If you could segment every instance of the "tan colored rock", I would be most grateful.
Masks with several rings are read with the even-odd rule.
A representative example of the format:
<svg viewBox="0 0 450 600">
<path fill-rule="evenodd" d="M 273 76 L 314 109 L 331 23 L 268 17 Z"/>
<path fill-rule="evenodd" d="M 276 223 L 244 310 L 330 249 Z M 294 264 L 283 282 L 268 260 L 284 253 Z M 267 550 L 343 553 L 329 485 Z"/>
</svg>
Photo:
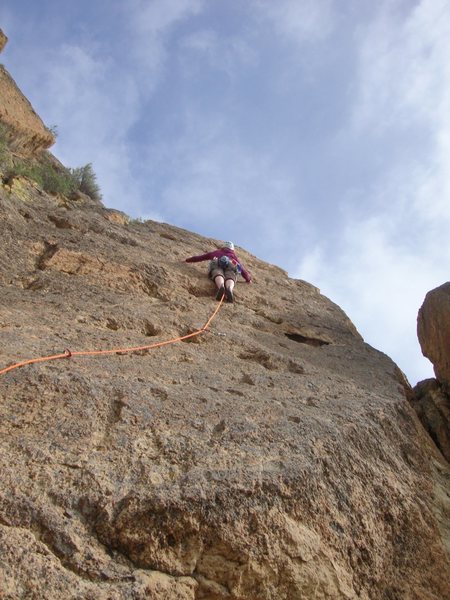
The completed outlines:
<svg viewBox="0 0 450 600">
<path fill-rule="evenodd" d="M 0 65 L 0 122 L 7 126 L 10 147 L 15 151 L 27 155 L 41 152 L 53 145 L 55 141 L 55 137 L 46 127 L 34 110 L 31 104 L 22 93 L 3 65 Z"/>
<path fill-rule="evenodd" d="M 107 217 L 112 223 L 116 223 L 120 225 L 127 225 L 130 221 L 131 220 L 129 216 L 122 212 L 117 210 L 111 209 L 110 209 L 108 213 Z"/>
<path fill-rule="evenodd" d="M 447 392 L 450 392 L 450 282 L 448 282 L 427 293 L 423 304 L 418 313 L 417 328 L 417 332 L 423 355 L 429 359 L 433 364 L 435 375 L 439 382 L 443 385 Z"/>
<path fill-rule="evenodd" d="M 0 53 L 2 52 L 5 46 L 8 41 L 8 39 L 7 37 L 1 29 L 0 30 Z"/>
<path fill-rule="evenodd" d="M 83 356 L 26 366 L 0 376 L 0 575 L 7 598 L 81 599 L 232 600 L 441 600 L 450 596 L 448 465 L 435 449 L 406 398 L 411 392 L 393 361 L 365 343 L 343 311 L 312 286 L 238 248 L 238 253 L 254 277 L 254 286 L 237 283 L 235 304 L 225 304 L 198 344 L 180 342 L 147 352 Z M 52 197 L 23 180 L 20 187 L 0 188 L 0 369 L 19 360 L 70 351 L 141 347 L 201 328 L 217 306 L 204 264 L 185 264 L 185 257 L 211 249 L 214 241 L 166 224 L 127 222 L 102 206 Z"/>
</svg>

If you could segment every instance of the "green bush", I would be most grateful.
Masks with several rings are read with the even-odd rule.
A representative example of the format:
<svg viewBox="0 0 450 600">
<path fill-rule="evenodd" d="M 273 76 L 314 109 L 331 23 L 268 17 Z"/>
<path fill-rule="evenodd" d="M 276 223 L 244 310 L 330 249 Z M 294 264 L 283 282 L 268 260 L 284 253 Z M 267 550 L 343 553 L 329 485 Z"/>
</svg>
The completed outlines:
<svg viewBox="0 0 450 600">
<path fill-rule="evenodd" d="M 47 157 L 39 163 L 31 163 L 23 161 L 18 162 L 9 170 L 8 177 L 23 176 L 27 177 L 33 180 L 43 189 L 49 193 L 54 194 L 60 194 L 69 196 L 76 191 L 76 183 L 70 171 L 64 168 L 57 168 Z"/>
<path fill-rule="evenodd" d="M 96 176 L 90 163 L 81 168 L 69 169 L 54 163 L 48 156 L 44 156 L 39 162 L 32 162 L 21 159 L 13 162 L 7 148 L 7 143 L 0 128 L 0 169 L 2 172 L 4 181 L 9 181 L 18 176 L 22 176 L 27 177 L 37 183 L 37 185 L 47 192 L 53 194 L 60 194 L 69 197 L 78 191 L 82 192 L 94 200 L 100 201 L 102 197 L 96 180 Z"/>
<path fill-rule="evenodd" d="M 71 170 L 71 175 L 77 190 L 87 195 L 95 200 L 101 200 L 102 196 L 101 195 L 100 189 L 97 183 L 96 176 L 93 170 L 92 164 L 88 163 L 87 165 Z"/>
<path fill-rule="evenodd" d="M 11 159 L 10 154 L 8 150 L 7 133 L 7 129 L 4 125 L 0 123 L 0 170 L 3 171 L 10 168 L 12 162 Z"/>
<path fill-rule="evenodd" d="M 8 140 L 8 130 L 6 124 L 0 123 L 0 171 L 4 181 L 10 181 L 17 176 L 25 176 L 36 182 L 41 188 L 49 193 L 70 196 L 79 191 L 87 195 L 94 200 L 100 201 L 102 197 L 91 162 L 80 168 L 70 169 L 64 167 L 49 154 L 45 153 L 37 160 L 14 159 L 9 149 Z M 56 125 L 51 130 L 56 137 Z"/>
</svg>

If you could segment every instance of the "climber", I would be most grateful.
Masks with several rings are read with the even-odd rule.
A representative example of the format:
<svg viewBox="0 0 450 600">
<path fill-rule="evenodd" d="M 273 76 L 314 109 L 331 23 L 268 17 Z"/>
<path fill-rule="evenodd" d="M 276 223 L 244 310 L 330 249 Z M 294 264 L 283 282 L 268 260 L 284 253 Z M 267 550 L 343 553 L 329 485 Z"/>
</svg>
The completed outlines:
<svg viewBox="0 0 450 600">
<path fill-rule="evenodd" d="M 186 262 L 198 262 L 206 260 L 210 260 L 208 274 L 209 278 L 213 280 L 217 288 L 216 299 L 220 301 L 225 294 L 227 302 L 234 302 L 233 290 L 239 273 L 243 276 L 247 283 L 251 283 L 252 279 L 250 274 L 243 266 L 240 262 L 234 251 L 234 244 L 228 240 L 218 249 L 198 256 L 194 256 L 186 259 Z"/>
</svg>

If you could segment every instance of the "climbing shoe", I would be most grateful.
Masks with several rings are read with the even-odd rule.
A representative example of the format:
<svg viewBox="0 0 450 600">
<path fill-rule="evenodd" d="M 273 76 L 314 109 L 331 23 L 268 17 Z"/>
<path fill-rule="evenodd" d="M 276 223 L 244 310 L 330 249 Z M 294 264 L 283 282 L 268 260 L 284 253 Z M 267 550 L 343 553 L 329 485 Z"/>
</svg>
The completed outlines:
<svg viewBox="0 0 450 600">
<path fill-rule="evenodd" d="M 221 286 L 218 290 L 216 296 L 216 300 L 221 301 L 225 293 L 225 289 L 224 286 Z"/>
<path fill-rule="evenodd" d="M 225 291 L 226 297 L 227 302 L 231 302 L 230 303 L 234 302 L 234 299 L 233 292 L 231 289 L 227 288 Z"/>
</svg>

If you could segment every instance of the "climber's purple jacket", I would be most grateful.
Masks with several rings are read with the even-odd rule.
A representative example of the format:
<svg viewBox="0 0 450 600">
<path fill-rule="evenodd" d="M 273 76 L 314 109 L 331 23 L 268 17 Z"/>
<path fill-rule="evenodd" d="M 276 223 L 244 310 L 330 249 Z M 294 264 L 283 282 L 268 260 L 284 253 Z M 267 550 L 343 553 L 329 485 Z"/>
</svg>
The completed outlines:
<svg viewBox="0 0 450 600">
<path fill-rule="evenodd" d="M 186 259 L 186 262 L 199 262 L 207 260 L 211 260 L 215 258 L 219 258 L 223 256 L 227 256 L 231 260 L 238 264 L 240 268 L 243 277 L 247 283 L 250 283 L 252 279 L 250 273 L 247 271 L 239 260 L 234 251 L 229 248 L 221 248 L 211 252 L 196 256 L 191 257 Z"/>
</svg>

